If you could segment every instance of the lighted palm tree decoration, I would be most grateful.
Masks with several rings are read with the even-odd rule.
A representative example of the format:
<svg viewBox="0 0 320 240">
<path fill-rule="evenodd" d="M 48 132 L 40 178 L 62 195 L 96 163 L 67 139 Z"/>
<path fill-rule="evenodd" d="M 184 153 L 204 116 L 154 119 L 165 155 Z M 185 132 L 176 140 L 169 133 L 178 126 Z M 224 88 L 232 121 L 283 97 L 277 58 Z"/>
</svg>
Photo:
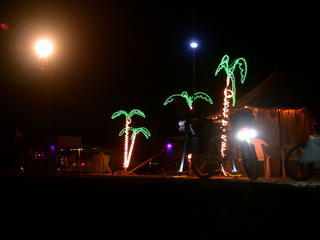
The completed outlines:
<svg viewBox="0 0 320 240">
<path fill-rule="evenodd" d="M 227 75 L 227 87 L 229 90 L 230 79 L 232 84 L 231 89 L 233 95 L 232 98 L 233 99 L 232 106 L 234 106 L 236 101 L 236 89 L 234 71 L 237 65 L 238 66 L 239 66 L 241 78 L 241 83 L 243 84 L 245 80 L 247 73 L 247 64 L 244 58 L 239 58 L 232 62 L 230 66 L 229 65 L 229 57 L 230 56 L 226 55 L 222 58 L 221 62 L 216 70 L 215 75 L 215 76 L 219 73 L 221 69 L 224 69 Z"/>
<path fill-rule="evenodd" d="M 148 138 L 151 135 L 149 131 L 145 128 L 144 127 L 140 128 L 135 128 L 129 127 L 129 126 L 131 122 L 131 118 L 133 115 L 137 115 L 145 118 L 145 114 L 140 110 L 136 109 L 132 109 L 128 114 L 126 111 L 122 110 L 118 111 L 113 114 L 111 118 L 113 119 L 119 116 L 124 115 L 125 115 L 126 119 L 126 124 L 124 129 L 120 131 L 119 136 L 121 136 L 125 133 L 125 137 L 124 158 L 124 162 L 123 166 L 125 171 L 126 171 L 129 165 L 135 139 L 137 134 L 141 132 Z M 129 153 L 129 130 L 133 131 L 132 139 Z"/>
<path fill-rule="evenodd" d="M 127 160 L 125 160 L 124 165 L 127 169 L 128 168 L 131 158 L 134 146 L 135 141 L 137 134 L 142 133 L 148 139 L 151 135 L 151 134 L 147 128 L 143 127 L 136 128 L 130 127 L 129 126 L 129 130 L 132 131 L 130 148 L 127 156 Z M 126 129 L 125 127 L 121 132 L 120 130 L 119 136 L 122 136 Z"/>
<path fill-rule="evenodd" d="M 227 75 L 226 86 L 224 93 L 223 113 L 222 126 L 223 126 L 222 130 L 225 132 L 228 124 L 229 111 L 230 103 L 229 99 L 232 98 L 232 106 L 234 106 L 236 102 L 236 91 L 235 80 L 234 71 L 237 65 L 238 66 L 239 66 L 241 78 L 241 83 L 243 84 L 245 80 L 247 72 L 247 65 L 245 59 L 241 58 L 239 58 L 231 63 L 230 67 L 229 64 L 229 59 L 228 55 L 226 55 L 222 58 L 221 62 L 216 70 L 215 75 L 219 73 L 221 69 L 224 69 Z M 227 136 L 223 134 L 221 137 L 222 139 L 221 150 L 221 154 L 224 158 L 227 144 Z M 231 82 L 231 88 L 230 85 L 230 80 Z"/>
<path fill-rule="evenodd" d="M 187 92 L 185 91 L 184 91 L 180 94 L 174 94 L 169 97 L 169 99 L 168 97 L 164 103 L 164 105 L 166 105 L 171 102 L 176 98 L 174 97 L 180 97 L 185 98 L 186 102 L 191 110 L 193 109 L 193 105 L 192 107 L 194 101 L 199 98 L 209 102 L 211 104 L 213 104 L 213 102 L 211 98 L 206 93 L 200 92 L 195 92 L 193 96 L 189 96 Z M 182 173 L 183 169 L 184 161 L 184 157 L 187 144 L 187 135 L 185 138 L 184 148 L 180 165 L 179 173 Z"/>
<path fill-rule="evenodd" d="M 187 92 L 185 91 L 184 91 L 180 94 L 174 94 L 169 97 L 169 99 L 168 97 L 164 103 L 164 105 L 166 105 L 171 102 L 176 98 L 174 97 L 181 97 L 185 98 L 186 101 L 190 109 L 191 111 L 193 107 L 192 106 L 194 101 L 199 98 L 207 101 L 211 104 L 213 104 L 213 102 L 211 98 L 206 93 L 200 92 L 195 93 L 193 96 L 189 96 Z"/>
</svg>

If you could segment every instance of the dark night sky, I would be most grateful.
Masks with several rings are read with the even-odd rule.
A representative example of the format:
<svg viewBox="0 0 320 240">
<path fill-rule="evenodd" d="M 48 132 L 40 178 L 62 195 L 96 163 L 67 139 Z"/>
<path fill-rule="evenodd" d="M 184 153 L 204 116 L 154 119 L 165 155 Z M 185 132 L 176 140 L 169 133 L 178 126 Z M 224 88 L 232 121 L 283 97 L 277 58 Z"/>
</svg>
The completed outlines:
<svg viewBox="0 0 320 240">
<path fill-rule="evenodd" d="M 261 82 L 278 68 L 282 71 L 316 74 L 319 66 L 319 36 L 318 31 L 319 21 L 315 7 L 303 5 L 297 2 L 287 5 L 280 4 L 275 1 L 268 1 L 251 4 L 240 1 L 195 1 L 195 9 L 193 1 L 173 1 L 169 3 L 162 1 L 81 1 L 33 1 L 3 1 L 0 11 L 0 22 L 8 25 L 8 30 L 0 29 L 1 52 L 0 67 L 1 120 L 0 135 L 0 149 L 13 148 L 15 125 L 23 130 L 28 128 L 28 121 L 33 104 L 34 85 L 37 79 L 37 56 L 34 49 L 35 42 L 41 38 L 48 38 L 53 42 L 54 51 L 49 57 L 49 70 L 48 93 L 52 115 L 53 126 L 57 135 L 74 136 L 83 136 L 83 142 L 109 147 L 119 146 L 118 132 L 124 127 L 124 116 L 111 121 L 111 115 L 116 111 L 122 109 L 128 111 L 134 108 L 142 110 L 146 115 L 146 119 L 133 118 L 137 126 L 146 126 L 156 136 L 172 135 L 168 129 L 176 128 L 174 104 L 163 107 L 163 101 L 172 94 L 188 90 L 191 94 L 192 78 L 192 50 L 189 45 L 193 37 L 193 22 L 195 18 L 195 37 L 200 45 L 196 50 L 196 91 L 204 91 L 212 97 L 214 104 L 210 105 L 205 102 L 198 103 L 199 114 L 207 115 L 220 109 L 225 79 L 223 72 L 215 78 L 214 73 L 223 56 L 228 53 L 231 62 L 240 57 L 246 58 L 248 65 L 248 74 L 244 86 L 237 80 L 237 94 L 238 98 Z M 312 88 L 317 83 L 308 83 Z M 156 123 L 158 132 L 154 132 Z"/>
</svg>

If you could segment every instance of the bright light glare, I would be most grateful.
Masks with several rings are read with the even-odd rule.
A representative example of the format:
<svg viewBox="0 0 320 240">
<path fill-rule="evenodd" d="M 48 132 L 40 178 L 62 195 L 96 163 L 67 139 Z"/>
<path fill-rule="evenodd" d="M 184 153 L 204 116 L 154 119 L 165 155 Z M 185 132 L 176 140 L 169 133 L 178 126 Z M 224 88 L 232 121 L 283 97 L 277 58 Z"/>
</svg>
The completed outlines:
<svg viewBox="0 0 320 240">
<path fill-rule="evenodd" d="M 36 51 L 40 57 L 46 57 L 52 52 L 53 48 L 53 46 L 49 40 L 43 39 L 37 42 L 35 47 Z"/>
<path fill-rule="evenodd" d="M 172 148 L 172 144 L 170 143 L 168 143 L 167 146 L 168 149 L 171 149 Z"/>
<path fill-rule="evenodd" d="M 254 129 L 242 128 L 244 129 L 241 129 L 237 135 L 237 138 L 241 140 L 251 139 L 256 137 L 257 133 Z"/>
<path fill-rule="evenodd" d="M 190 44 L 192 48 L 197 48 L 198 44 L 195 42 L 193 42 Z"/>
</svg>

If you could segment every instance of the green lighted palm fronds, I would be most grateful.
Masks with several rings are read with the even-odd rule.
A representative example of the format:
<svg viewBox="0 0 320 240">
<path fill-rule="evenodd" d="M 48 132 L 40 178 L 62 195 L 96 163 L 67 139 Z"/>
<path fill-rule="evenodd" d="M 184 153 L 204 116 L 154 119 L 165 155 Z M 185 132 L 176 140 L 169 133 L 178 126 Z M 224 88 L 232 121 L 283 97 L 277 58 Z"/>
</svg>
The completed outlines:
<svg viewBox="0 0 320 240">
<path fill-rule="evenodd" d="M 131 138 L 136 134 L 143 133 L 144 136 L 148 139 L 151 135 L 151 134 L 147 128 L 143 127 L 138 127 L 140 128 L 135 128 L 133 131 L 133 133 L 131 137 Z"/>
<path fill-rule="evenodd" d="M 136 109 L 131 110 L 128 114 L 126 111 L 122 110 L 120 110 L 114 113 L 111 118 L 113 119 L 123 114 L 124 116 L 125 114 L 126 119 L 128 119 L 132 117 L 133 115 L 137 115 L 141 116 L 145 118 L 145 114 L 140 110 Z"/>
<path fill-rule="evenodd" d="M 151 137 L 151 134 L 147 128 L 143 127 L 136 128 L 130 127 L 129 126 L 129 130 L 132 131 L 132 134 L 130 138 L 131 140 L 135 134 L 143 133 L 146 138 L 149 139 L 147 138 Z M 127 128 L 124 128 L 120 131 L 119 136 L 121 136 L 125 133 L 126 129 Z"/>
<path fill-rule="evenodd" d="M 192 109 L 193 102 L 197 99 L 199 98 L 209 102 L 211 104 L 213 104 L 213 102 L 211 98 L 206 93 L 200 92 L 195 93 L 193 96 L 189 96 L 187 92 L 185 91 L 184 91 L 180 94 L 174 94 L 169 97 L 169 99 L 168 97 L 164 103 L 164 105 L 166 105 L 171 102 L 176 98 L 174 97 L 181 97 L 185 98 L 186 101 L 190 109 Z"/>
<path fill-rule="evenodd" d="M 236 66 L 238 66 L 240 70 L 241 79 L 241 83 L 243 84 L 245 80 L 247 73 L 247 64 L 245 59 L 243 58 L 239 58 L 232 62 L 230 66 L 229 65 L 229 59 L 228 55 L 226 55 L 222 58 L 221 62 L 216 70 L 215 75 L 216 76 L 220 71 L 220 70 L 224 69 L 228 77 L 230 77 L 230 79 L 232 83 L 232 87 L 231 89 L 233 93 L 233 101 L 232 106 L 234 106 L 236 101 L 236 96 L 235 98 L 236 93 L 235 78 L 234 73 Z"/>
</svg>

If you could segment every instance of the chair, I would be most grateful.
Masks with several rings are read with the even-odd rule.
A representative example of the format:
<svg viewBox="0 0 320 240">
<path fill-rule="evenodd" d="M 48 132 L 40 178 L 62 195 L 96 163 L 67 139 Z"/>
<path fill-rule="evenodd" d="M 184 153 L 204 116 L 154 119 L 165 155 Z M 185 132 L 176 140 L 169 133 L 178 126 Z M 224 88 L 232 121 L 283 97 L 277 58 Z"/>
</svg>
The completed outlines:
<svg viewBox="0 0 320 240">
<path fill-rule="evenodd" d="M 283 174 L 282 174 L 284 178 L 288 177 L 286 175 L 284 164 L 284 161 L 287 154 L 291 149 L 292 148 L 296 146 L 298 144 L 296 143 L 286 143 L 281 146 L 282 156 L 283 172 Z"/>
<path fill-rule="evenodd" d="M 255 147 L 255 150 L 257 155 L 258 161 L 264 161 L 264 177 L 267 179 L 271 178 L 270 163 L 271 160 L 276 159 L 280 159 L 281 162 L 283 162 L 282 160 L 281 153 L 279 148 L 273 147 L 268 144 L 263 140 L 259 138 L 254 138 L 256 139 L 251 139 L 252 142 Z"/>
</svg>

